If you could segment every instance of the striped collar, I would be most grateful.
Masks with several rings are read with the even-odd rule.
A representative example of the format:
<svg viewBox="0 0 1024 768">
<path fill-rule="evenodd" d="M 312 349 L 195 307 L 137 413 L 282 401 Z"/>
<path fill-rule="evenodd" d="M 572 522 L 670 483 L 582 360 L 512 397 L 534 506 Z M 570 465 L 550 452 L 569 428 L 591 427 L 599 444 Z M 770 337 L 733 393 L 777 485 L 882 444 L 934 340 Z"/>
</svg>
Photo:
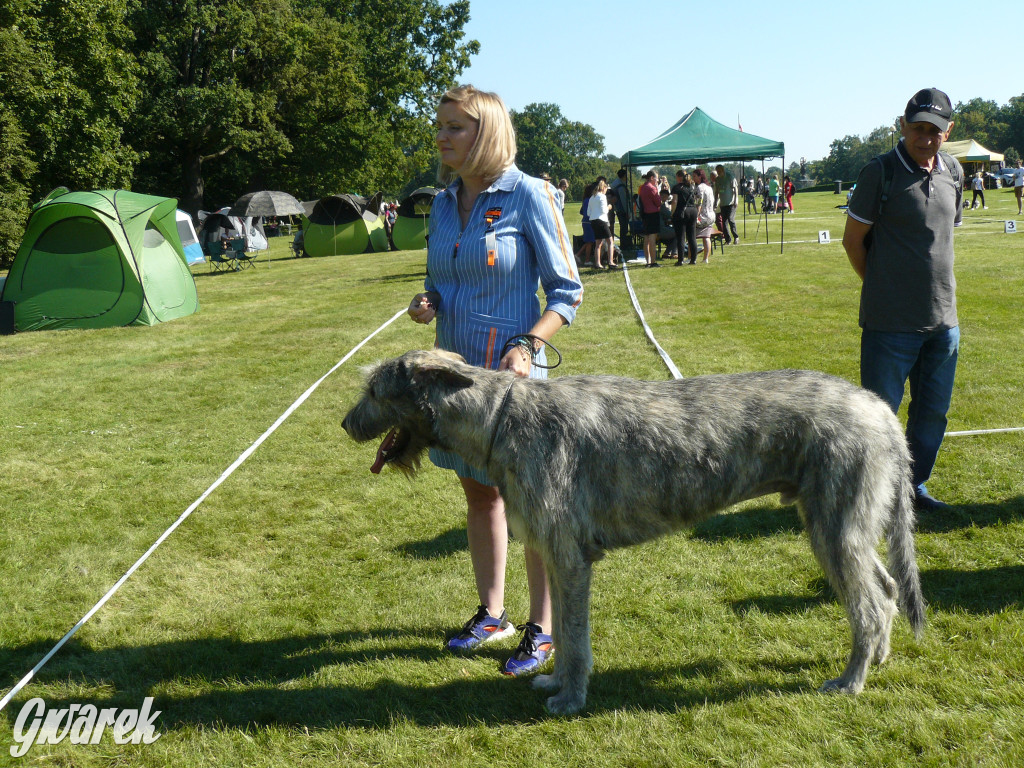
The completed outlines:
<svg viewBox="0 0 1024 768">
<path fill-rule="evenodd" d="M 486 193 L 493 192 L 510 192 L 514 191 L 525 174 L 513 163 L 509 168 L 504 171 L 490 186 L 482 191 Z M 462 182 L 461 178 L 457 178 L 446 188 L 446 193 L 450 194 L 454 198 Z"/>
</svg>

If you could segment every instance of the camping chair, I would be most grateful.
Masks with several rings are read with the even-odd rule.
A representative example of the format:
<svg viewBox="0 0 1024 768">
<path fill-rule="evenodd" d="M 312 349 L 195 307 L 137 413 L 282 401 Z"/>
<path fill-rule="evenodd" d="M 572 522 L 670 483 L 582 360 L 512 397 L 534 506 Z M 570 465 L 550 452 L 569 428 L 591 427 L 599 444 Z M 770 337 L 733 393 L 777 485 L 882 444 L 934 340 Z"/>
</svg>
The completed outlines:
<svg viewBox="0 0 1024 768">
<path fill-rule="evenodd" d="M 207 243 L 207 252 L 211 267 L 211 271 L 216 272 L 229 269 L 234 270 L 238 269 L 233 253 L 226 250 L 224 244 L 219 240 L 214 240 Z"/>
<path fill-rule="evenodd" d="M 238 268 L 242 269 L 253 266 L 257 255 L 256 253 L 249 254 L 246 249 L 246 241 L 244 237 L 239 237 L 231 239 L 230 243 L 232 250 L 233 256 L 236 261 Z"/>
</svg>

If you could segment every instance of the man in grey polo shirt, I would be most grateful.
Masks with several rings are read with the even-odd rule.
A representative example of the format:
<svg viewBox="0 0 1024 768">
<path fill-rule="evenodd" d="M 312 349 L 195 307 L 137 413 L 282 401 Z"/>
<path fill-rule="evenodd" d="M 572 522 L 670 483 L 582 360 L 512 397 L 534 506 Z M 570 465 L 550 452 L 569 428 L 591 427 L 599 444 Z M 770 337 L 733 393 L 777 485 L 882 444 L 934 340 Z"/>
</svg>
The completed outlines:
<svg viewBox="0 0 1024 768">
<path fill-rule="evenodd" d="M 722 228 L 725 244 L 738 243 L 739 240 L 735 223 L 735 213 L 737 204 L 738 192 L 737 182 L 733 174 L 725 169 L 724 165 L 718 164 L 715 169 L 717 174 L 714 184 L 714 191 L 716 202 L 720 207 L 723 223 Z"/>
<path fill-rule="evenodd" d="M 958 161 L 938 151 L 953 127 L 951 104 L 946 94 L 936 89 L 921 89 L 908 103 L 901 121 L 902 139 L 894 150 L 863 167 L 849 204 L 843 244 L 853 268 L 863 281 L 860 304 L 861 346 L 861 385 L 882 397 L 897 412 L 909 379 L 910 389 L 907 436 L 914 462 L 915 503 L 919 510 L 938 510 L 947 506 L 930 495 L 925 486 L 933 468 L 946 427 L 958 355 L 959 335 L 955 295 L 953 230 L 961 224 L 963 173 Z"/>
</svg>

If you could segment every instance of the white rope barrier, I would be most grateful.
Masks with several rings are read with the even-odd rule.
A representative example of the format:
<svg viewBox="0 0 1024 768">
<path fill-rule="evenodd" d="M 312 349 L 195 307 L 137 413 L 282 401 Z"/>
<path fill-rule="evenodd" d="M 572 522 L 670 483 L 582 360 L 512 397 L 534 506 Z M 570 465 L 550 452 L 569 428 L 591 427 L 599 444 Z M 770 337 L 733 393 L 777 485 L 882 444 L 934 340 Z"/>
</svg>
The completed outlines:
<svg viewBox="0 0 1024 768">
<path fill-rule="evenodd" d="M 206 491 L 183 512 L 178 518 L 124 574 L 110 589 L 4 697 L 0 701 L 1 711 L 19 691 L 33 679 L 35 675 L 92 616 L 100 610 L 127 580 L 149 557 L 200 505 L 217 488 L 230 477 L 285 420 L 312 395 L 315 390 L 335 371 L 345 363 L 368 342 L 407 311 L 404 307 L 356 346 L 310 387 L 244 452 L 236 459 Z"/>
<path fill-rule="evenodd" d="M 660 345 L 654 336 L 652 331 L 645 319 L 644 315 L 632 286 L 625 259 L 622 259 L 622 270 L 628 291 L 635 310 L 642 324 L 646 335 L 662 359 L 674 379 L 683 379 L 682 375 L 670 357 Z"/>
<path fill-rule="evenodd" d="M 946 432 L 944 436 L 949 437 L 969 436 L 990 434 L 1024 432 L 1024 427 L 1015 427 L 1011 428 L 1006 428 L 984 429 Z"/>
</svg>

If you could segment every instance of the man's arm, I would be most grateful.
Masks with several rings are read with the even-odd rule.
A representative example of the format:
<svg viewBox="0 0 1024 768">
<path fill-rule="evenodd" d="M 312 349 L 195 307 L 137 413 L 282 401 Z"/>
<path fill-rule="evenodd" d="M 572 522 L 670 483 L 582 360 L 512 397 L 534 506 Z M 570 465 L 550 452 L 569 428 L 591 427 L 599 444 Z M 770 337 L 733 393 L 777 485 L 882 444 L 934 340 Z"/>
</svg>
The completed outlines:
<svg viewBox="0 0 1024 768">
<path fill-rule="evenodd" d="M 863 281 L 865 274 L 867 249 L 864 242 L 865 238 L 872 227 L 872 225 L 860 221 L 848 215 L 843 237 L 843 245 L 853 269 Z"/>
</svg>

